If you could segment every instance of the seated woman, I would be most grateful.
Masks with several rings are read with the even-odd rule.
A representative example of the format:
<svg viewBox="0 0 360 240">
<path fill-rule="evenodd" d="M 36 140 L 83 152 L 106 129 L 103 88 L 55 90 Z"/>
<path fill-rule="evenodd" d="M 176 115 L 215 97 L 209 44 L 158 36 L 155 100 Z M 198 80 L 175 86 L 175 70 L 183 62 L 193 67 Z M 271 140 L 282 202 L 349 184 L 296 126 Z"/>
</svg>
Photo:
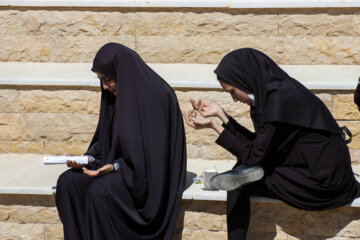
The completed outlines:
<svg viewBox="0 0 360 240">
<path fill-rule="evenodd" d="M 230 94 L 235 102 L 240 101 L 250 106 L 251 117 L 255 128 L 255 133 L 251 132 L 227 115 L 218 104 L 191 100 L 193 104 L 194 110 L 184 114 L 187 124 L 197 129 L 204 128 L 212 128 L 218 132 L 220 137 L 215 141 L 237 157 L 237 163 L 232 170 L 214 176 L 211 180 L 211 184 L 216 188 L 228 191 L 227 202 L 227 213 L 228 235 L 229 239 L 246 239 L 250 215 L 249 195 L 260 195 L 279 199 L 296 208 L 307 210 L 324 210 L 343 206 L 360 196 L 360 185 L 356 180 L 352 170 L 349 152 L 342 131 L 322 101 L 297 81 L 292 78 L 267 56 L 261 52 L 253 49 L 240 49 L 227 54 L 221 61 L 215 72 L 223 89 Z M 224 124 L 219 125 L 211 116 L 219 117 Z M 197 118 L 197 111 L 205 118 Z"/>
<path fill-rule="evenodd" d="M 185 183 L 186 165 L 186 146 L 183 122 L 176 95 L 169 85 L 145 63 L 136 52 L 122 45 L 114 43 L 110 43 L 103 46 L 98 52 L 94 60 L 92 69 L 99 77 L 102 91 L 99 121 L 96 131 L 86 154 L 93 158 L 93 162 L 85 166 L 70 161 L 66 162 L 71 169 L 63 173 L 59 178 L 57 183 L 56 204 L 60 218 L 63 224 L 65 239 L 73 240 L 80 239 L 90 240 L 117 239 L 131 240 L 146 239 L 171 239 Z"/>
</svg>

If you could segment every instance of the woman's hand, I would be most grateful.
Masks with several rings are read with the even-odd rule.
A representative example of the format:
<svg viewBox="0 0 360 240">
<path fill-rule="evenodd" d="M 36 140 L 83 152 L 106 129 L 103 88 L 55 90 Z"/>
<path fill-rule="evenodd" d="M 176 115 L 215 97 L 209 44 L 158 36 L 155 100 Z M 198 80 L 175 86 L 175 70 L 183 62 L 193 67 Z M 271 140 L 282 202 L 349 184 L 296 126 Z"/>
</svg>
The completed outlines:
<svg viewBox="0 0 360 240">
<path fill-rule="evenodd" d="M 200 98 L 197 102 L 193 99 L 190 99 L 190 101 L 192 105 L 194 110 L 198 111 L 199 109 L 202 104 L 202 102 Z"/>
<path fill-rule="evenodd" d="M 225 113 L 221 107 L 217 103 L 213 102 L 207 102 L 203 103 L 200 98 L 197 103 L 194 99 L 190 99 L 190 103 L 191 102 L 194 109 L 195 110 L 199 111 L 201 115 L 205 118 L 210 117 L 218 117 L 226 124 L 228 121 L 228 119 Z"/>
<path fill-rule="evenodd" d="M 200 129 L 208 128 L 212 128 L 212 120 L 210 119 L 200 119 L 196 118 L 197 116 L 197 112 L 193 110 L 191 110 L 187 113 L 183 113 L 183 117 L 184 117 L 186 123 L 190 126 L 197 130 Z"/>
<path fill-rule="evenodd" d="M 68 167 L 76 169 L 80 169 L 84 167 L 84 165 L 76 162 L 76 161 L 67 160 L 66 163 Z"/>
<path fill-rule="evenodd" d="M 224 129 L 221 125 L 217 124 L 214 120 L 205 118 L 204 119 L 200 119 L 196 118 L 197 114 L 197 112 L 193 110 L 191 110 L 187 113 L 183 113 L 184 118 L 186 123 L 190 126 L 197 130 L 199 129 L 210 128 L 214 129 L 214 130 L 220 134 Z"/>
<path fill-rule="evenodd" d="M 220 113 L 224 112 L 223 111 L 222 109 L 217 103 L 213 102 L 209 102 L 207 103 L 202 103 L 199 108 L 199 110 L 198 110 L 203 117 L 208 117 L 215 116 L 219 117 Z"/>
<path fill-rule="evenodd" d="M 89 176 L 94 177 L 101 176 L 113 171 L 114 171 L 113 165 L 111 164 L 107 164 L 102 167 L 96 170 L 90 170 L 85 167 L 82 168 L 83 172 L 84 173 Z"/>
<path fill-rule="evenodd" d="M 202 103 L 199 109 L 200 114 L 204 117 L 208 117 L 215 116 L 220 118 L 225 124 L 229 121 L 223 109 L 217 103 L 213 102 L 208 102 L 210 103 Z"/>
</svg>

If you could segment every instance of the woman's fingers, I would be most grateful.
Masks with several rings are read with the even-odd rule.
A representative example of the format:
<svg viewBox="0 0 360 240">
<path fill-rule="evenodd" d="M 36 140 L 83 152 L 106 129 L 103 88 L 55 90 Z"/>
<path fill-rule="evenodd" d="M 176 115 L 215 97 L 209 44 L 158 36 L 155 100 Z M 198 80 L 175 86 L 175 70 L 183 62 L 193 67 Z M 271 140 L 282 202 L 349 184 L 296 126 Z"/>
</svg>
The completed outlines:
<svg viewBox="0 0 360 240">
<path fill-rule="evenodd" d="M 190 99 L 190 101 L 192 104 L 194 110 L 198 110 L 201 104 L 201 99 L 199 99 L 197 103 L 194 99 Z"/>
<path fill-rule="evenodd" d="M 200 107 L 199 111 L 203 117 L 219 116 L 219 109 L 221 109 L 219 105 L 217 103 L 211 102 L 209 103 L 203 103 Z"/>
<path fill-rule="evenodd" d="M 195 125 L 203 125 L 208 122 L 206 119 L 200 119 L 194 118 L 193 121 Z"/>
<path fill-rule="evenodd" d="M 66 163 L 67 167 L 71 168 L 72 166 L 72 162 L 69 160 L 67 160 Z"/>
<path fill-rule="evenodd" d="M 84 173 L 85 174 L 92 177 L 95 177 L 104 175 L 112 171 L 112 169 L 113 169 L 111 164 L 108 164 L 96 170 L 90 170 L 85 167 L 82 168 L 82 169 Z"/>
<path fill-rule="evenodd" d="M 199 108 L 199 110 L 200 114 L 204 117 L 207 117 L 207 111 L 206 107 L 208 106 L 207 103 L 203 103 Z"/>
<path fill-rule="evenodd" d="M 183 113 L 183 116 L 187 124 L 189 121 L 189 117 L 188 113 Z"/>
<path fill-rule="evenodd" d="M 193 123 L 193 118 L 196 118 L 197 114 L 197 112 L 193 110 L 190 110 L 188 115 L 188 119 L 189 123 Z"/>
<path fill-rule="evenodd" d="M 193 119 L 193 112 L 195 111 L 191 110 L 187 113 L 183 113 L 183 116 L 185 120 L 186 124 L 194 128 L 195 128 L 195 126 L 192 119 Z M 195 116 L 196 118 L 196 115 Z"/>
<path fill-rule="evenodd" d="M 71 168 L 75 168 L 79 169 L 83 167 L 83 165 L 79 163 L 78 163 L 75 161 L 67 160 L 66 163 L 67 166 Z"/>
<path fill-rule="evenodd" d="M 84 174 L 89 175 L 87 176 L 95 177 L 99 175 L 99 171 L 97 170 L 90 170 L 85 167 L 82 168 Z"/>
<path fill-rule="evenodd" d="M 197 129 L 210 128 L 211 126 L 211 120 L 209 119 L 193 119 L 193 122 L 195 126 L 195 129 Z"/>
</svg>

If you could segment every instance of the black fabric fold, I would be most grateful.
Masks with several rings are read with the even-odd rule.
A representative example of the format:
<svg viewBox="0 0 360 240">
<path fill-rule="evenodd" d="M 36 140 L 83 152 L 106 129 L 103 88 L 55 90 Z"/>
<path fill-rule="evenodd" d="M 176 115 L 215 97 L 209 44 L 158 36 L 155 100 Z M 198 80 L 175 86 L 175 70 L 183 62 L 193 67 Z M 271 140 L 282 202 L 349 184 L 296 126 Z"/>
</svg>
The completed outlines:
<svg viewBox="0 0 360 240">
<path fill-rule="evenodd" d="M 256 138 L 256 134 L 248 130 L 248 129 L 241 125 L 237 122 L 230 116 L 228 116 L 229 121 L 225 124 L 222 124 L 223 127 L 228 130 L 233 134 L 239 138 L 241 138 L 248 141 L 252 141 Z"/>
</svg>

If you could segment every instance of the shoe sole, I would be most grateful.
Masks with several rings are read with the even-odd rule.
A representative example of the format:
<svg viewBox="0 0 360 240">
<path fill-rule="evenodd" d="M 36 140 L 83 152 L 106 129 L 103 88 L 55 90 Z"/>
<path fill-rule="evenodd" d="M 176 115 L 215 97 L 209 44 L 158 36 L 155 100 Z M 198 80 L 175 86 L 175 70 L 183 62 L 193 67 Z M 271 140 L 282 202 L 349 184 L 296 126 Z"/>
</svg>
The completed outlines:
<svg viewBox="0 0 360 240">
<path fill-rule="evenodd" d="M 241 174 L 230 171 L 218 174 L 211 178 L 210 182 L 211 186 L 217 189 L 227 191 L 231 191 L 250 183 L 253 182 L 257 181 L 263 178 L 264 174 L 263 168 L 259 167 L 254 167 L 247 170 L 242 173 Z"/>
</svg>

